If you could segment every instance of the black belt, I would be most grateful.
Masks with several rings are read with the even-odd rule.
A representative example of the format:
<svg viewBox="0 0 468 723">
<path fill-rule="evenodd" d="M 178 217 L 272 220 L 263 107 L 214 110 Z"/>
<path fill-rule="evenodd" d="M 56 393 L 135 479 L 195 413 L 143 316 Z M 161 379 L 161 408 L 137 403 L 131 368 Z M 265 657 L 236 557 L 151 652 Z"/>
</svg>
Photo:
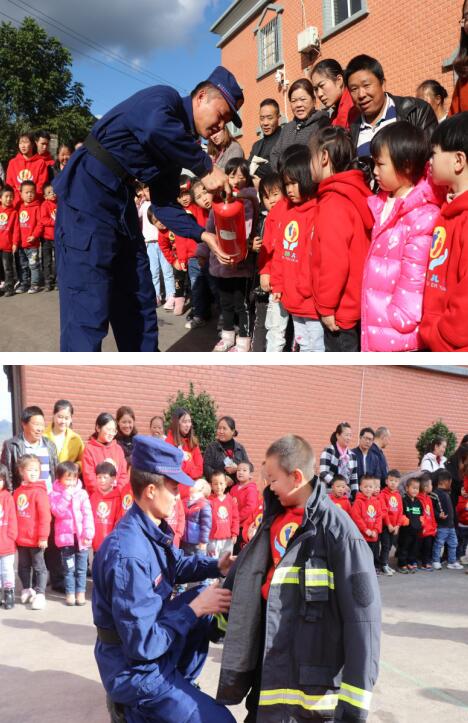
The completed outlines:
<svg viewBox="0 0 468 723">
<path fill-rule="evenodd" d="M 103 147 L 91 133 L 86 138 L 83 144 L 92 156 L 96 158 L 124 183 L 133 183 L 135 180 L 121 165 L 114 156 Z"/>
<path fill-rule="evenodd" d="M 103 643 L 113 645 L 121 645 L 122 641 L 117 633 L 114 629 L 107 629 L 96 627 L 98 640 Z"/>
</svg>

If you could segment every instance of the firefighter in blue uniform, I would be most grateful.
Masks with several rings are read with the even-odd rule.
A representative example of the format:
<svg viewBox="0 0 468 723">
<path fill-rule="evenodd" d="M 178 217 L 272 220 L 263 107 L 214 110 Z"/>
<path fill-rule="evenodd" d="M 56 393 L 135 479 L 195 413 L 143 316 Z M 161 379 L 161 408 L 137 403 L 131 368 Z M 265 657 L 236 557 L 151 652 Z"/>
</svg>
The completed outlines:
<svg viewBox="0 0 468 723">
<path fill-rule="evenodd" d="M 149 185 L 155 214 L 166 226 L 179 235 L 205 241 L 223 263 L 231 262 L 218 247 L 215 235 L 206 232 L 177 203 L 180 171 L 185 167 L 202 179 L 207 190 L 230 192 L 226 175 L 211 160 L 198 143 L 199 136 L 209 138 L 231 120 L 240 128 L 242 124 L 237 112 L 243 103 L 243 94 L 233 75 L 219 65 L 205 82 L 200 83 L 189 97 L 182 97 L 170 86 L 154 86 L 140 91 L 108 112 L 93 127 L 83 146 L 76 151 L 53 184 L 59 201 L 55 230 L 55 245 L 60 297 L 61 351 L 100 351 L 110 321 L 119 351 L 158 351 L 156 303 L 147 254 L 134 201 L 134 183 L 136 179 Z"/>
<path fill-rule="evenodd" d="M 105 539 L 96 555 L 93 566 L 93 616 L 97 631 L 95 656 L 103 684 L 113 704 L 110 708 L 123 710 L 126 723 L 175 723 L 231 723 L 235 720 L 228 710 L 193 685 L 204 663 L 208 649 L 208 629 L 212 614 L 227 613 L 232 593 L 216 585 L 201 590 L 197 587 L 171 600 L 174 584 L 202 580 L 227 574 L 233 559 L 226 555 L 219 560 L 198 555 L 186 556 L 172 544 L 173 532 L 164 519 L 172 513 L 176 499 L 178 483 L 191 486 L 194 481 L 181 471 L 183 451 L 157 438 L 136 435 L 132 458 L 131 481 L 135 502 L 111 534 Z"/>
</svg>

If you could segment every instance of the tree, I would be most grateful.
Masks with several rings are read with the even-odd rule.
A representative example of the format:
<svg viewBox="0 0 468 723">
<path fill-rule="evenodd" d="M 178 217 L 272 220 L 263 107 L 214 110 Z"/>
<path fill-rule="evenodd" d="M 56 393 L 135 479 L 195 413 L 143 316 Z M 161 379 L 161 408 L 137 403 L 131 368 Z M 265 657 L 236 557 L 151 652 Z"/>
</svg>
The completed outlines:
<svg viewBox="0 0 468 723">
<path fill-rule="evenodd" d="M 164 413 L 166 428 L 170 425 L 172 417 L 173 411 L 179 408 L 185 408 L 190 413 L 194 430 L 203 453 L 210 442 L 211 443 L 215 437 L 216 425 L 217 418 L 216 413 L 217 406 L 215 402 L 205 391 L 195 394 L 194 389 L 194 384 L 190 382 L 188 395 L 179 390 L 176 396 L 168 399 L 168 407 Z"/>
<path fill-rule="evenodd" d="M 0 158 L 7 162 L 17 151 L 17 137 L 21 132 L 38 130 L 44 128 L 59 136 L 59 142 L 70 143 L 88 133 L 95 120 L 90 109 L 91 101 L 85 97 L 83 85 L 73 81 L 71 69 L 72 56 L 57 38 L 49 36 L 32 18 L 26 17 L 18 28 L 7 22 L 1 22 L 0 28 Z"/>
<path fill-rule="evenodd" d="M 415 446 L 418 452 L 419 462 L 420 463 L 424 455 L 430 451 L 432 441 L 437 437 L 443 437 L 447 439 L 447 447 L 445 455 L 448 458 L 455 452 L 457 445 L 456 437 L 454 433 L 450 431 L 445 423 L 442 420 L 438 420 L 419 435 Z"/>
</svg>

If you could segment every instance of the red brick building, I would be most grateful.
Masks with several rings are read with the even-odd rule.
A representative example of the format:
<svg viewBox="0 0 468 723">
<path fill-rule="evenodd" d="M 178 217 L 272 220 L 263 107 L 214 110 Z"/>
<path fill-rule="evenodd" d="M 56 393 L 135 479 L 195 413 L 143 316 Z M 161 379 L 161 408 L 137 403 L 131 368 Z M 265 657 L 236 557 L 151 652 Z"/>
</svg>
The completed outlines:
<svg viewBox="0 0 468 723">
<path fill-rule="evenodd" d="M 222 52 L 222 63 L 235 73 L 247 99 L 241 113 L 244 123 L 243 136 L 239 139 L 247 154 L 258 136 L 258 104 L 266 97 L 275 98 L 279 103 L 285 120 L 292 120 L 287 98 L 287 84 L 278 84 L 278 79 L 291 83 L 300 77 L 307 76 L 317 59 L 336 58 L 344 67 L 354 55 L 365 53 L 378 58 L 382 63 L 386 76 L 388 90 L 398 95 L 413 95 L 421 81 L 431 78 L 443 83 L 450 95 L 453 89 L 453 75 L 451 64 L 458 48 L 459 30 L 458 22 L 461 15 L 461 0 L 389 0 L 235 0 L 212 27 L 211 31 L 221 37 L 218 44 Z"/>
<path fill-rule="evenodd" d="M 468 367 L 352 366 L 237 366 L 34 366 L 11 368 L 16 409 L 37 403 L 50 420 L 53 404 L 59 398 L 70 399 L 75 407 L 74 429 L 86 439 L 94 430 L 95 417 L 102 411 L 115 412 L 120 405 L 129 404 L 134 408 L 139 432 L 147 433 L 150 418 L 164 410 L 169 396 L 175 396 L 178 389 L 187 390 L 192 380 L 196 391 L 205 390 L 215 398 L 219 413 L 234 416 L 239 430 L 239 441 L 244 444 L 257 469 L 268 445 L 276 438 L 290 431 L 306 436 L 318 455 L 338 423 L 347 420 L 352 426 L 356 445 L 359 427 L 387 425 L 391 429 L 392 441 L 387 451 L 390 464 L 407 471 L 417 466 L 415 442 L 419 433 L 440 417 L 459 438 L 468 432 L 466 404 L 468 385 Z"/>
</svg>

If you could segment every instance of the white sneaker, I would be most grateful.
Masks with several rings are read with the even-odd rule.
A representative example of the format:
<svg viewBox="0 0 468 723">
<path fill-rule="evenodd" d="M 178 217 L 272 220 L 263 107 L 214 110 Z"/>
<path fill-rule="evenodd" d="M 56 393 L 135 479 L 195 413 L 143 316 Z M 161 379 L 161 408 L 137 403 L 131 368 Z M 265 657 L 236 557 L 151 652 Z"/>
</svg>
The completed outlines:
<svg viewBox="0 0 468 723">
<path fill-rule="evenodd" d="M 36 594 L 35 590 L 34 590 L 30 588 L 24 588 L 22 592 L 20 598 L 22 604 L 26 604 L 27 603 L 35 598 Z"/>
<path fill-rule="evenodd" d="M 442 566 L 440 562 L 434 562 L 433 561 L 432 566 L 434 570 L 438 570 L 442 569 Z"/>
<path fill-rule="evenodd" d="M 457 561 L 454 563 L 448 563 L 447 566 L 448 569 L 456 570 L 460 570 L 464 569 L 462 565 Z"/>
<path fill-rule="evenodd" d="M 460 563 L 464 565 L 468 565 L 468 555 L 467 555 L 460 557 Z"/>
<path fill-rule="evenodd" d="M 163 309 L 173 311 L 175 303 L 175 297 L 173 296 L 169 296 L 166 300 L 165 304 L 163 305 Z"/>
<path fill-rule="evenodd" d="M 37 593 L 32 601 L 31 608 L 31 609 L 36 610 L 42 610 L 45 608 L 46 604 L 46 600 L 45 595 L 41 593 Z"/>
<path fill-rule="evenodd" d="M 395 574 L 395 571 L 388 565 L 386 565 L 382 567 L 382 572 L 384 575 L 391 576 Z"/>
</svg>

